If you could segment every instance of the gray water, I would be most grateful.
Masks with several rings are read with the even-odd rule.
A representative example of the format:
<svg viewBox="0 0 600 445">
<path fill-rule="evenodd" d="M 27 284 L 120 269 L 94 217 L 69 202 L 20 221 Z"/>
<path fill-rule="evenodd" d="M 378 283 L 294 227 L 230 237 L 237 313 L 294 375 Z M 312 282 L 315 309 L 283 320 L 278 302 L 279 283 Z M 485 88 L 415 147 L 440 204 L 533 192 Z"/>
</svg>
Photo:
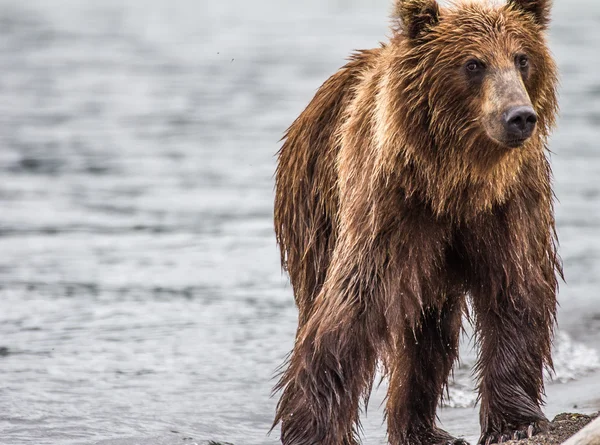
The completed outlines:
<svg viewBox="0 0 600 445">
<path fill-rule="evenodd" d="M 159 0 L 97 1 L 59 0 L 0 0 L 0 391 L 0 444 L 190 444 L 215 439 L 250 445 L 277 444 L 278 430 L 267 436 L 277 399 L 269 397 L 275 371 L 292 346 L 297 316 L 290 288 L 280 271 L 272 227 L 273 173 L 280 136 L 322 83 L 354 48 L 374 47 L 387 33 L 388 0 L 230 1 Z M 600 308 L 598 294 L 600 279 L 600 77 L 600 2 L 556 0 L 552 45 L 562 71 L 562 118 L 552 143 L 561 249 L 568 281 L 561 289 L 560 327 L 556 347 L 557 373 L 548 385 L 548 414 L 574 409 L 586 412 L 600 409 Z M 469 371 L 475 354 L 467 341 L 442 421 L 454 434 L 477 436 L 477 414 Z M 386 390 L 384 385 L 375 395 L 365 425 L 366 444 L 384 443 L 380 403 Z"/>
</svg>

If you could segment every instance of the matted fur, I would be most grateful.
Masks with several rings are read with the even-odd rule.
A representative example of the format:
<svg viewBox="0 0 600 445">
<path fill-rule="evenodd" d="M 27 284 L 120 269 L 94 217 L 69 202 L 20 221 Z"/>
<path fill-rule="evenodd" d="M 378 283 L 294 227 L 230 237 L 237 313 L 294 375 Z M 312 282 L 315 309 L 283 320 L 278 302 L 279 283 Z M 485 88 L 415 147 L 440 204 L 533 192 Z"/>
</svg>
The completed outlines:
<svg viewBox="0 0 600 445">
<path fill-rule="evenodd" d="M 458 352 L 458 340 L 467 294 L 471 298 L 481 353 L 477 367 L 481 405 L 482 442 L 500 440 L 503 435 L 519 435 L 531 425 L 542 430 L 546 421 L 541 411 L 544 366 L 551 366 L 551 338 L 555 320 L 557 277 L 562 269 L 556 252 L 550 167 L 546 155 L 546 141 L 556 116 L 556 68 L 544 40 L 550 2 L 517 0 L 498 8 L 467 2 L 444 10 L 431 0 L 400 0 L 396 6 L 397 21 L 390 42 L 377 49 L 359 52 L 321 87 L 310 104 L 287 131 L 276 174 L 275 228 L 283 266 L 289 273 L 299 311 L 299 324 L 294 349 L 277 388 L 283 391 L 274 424 L 282 423 L 282 442 L 287 445 L 348 445 L 358 443 L 360 404 L 368 399 L 378 363 L 382 363 L 390 382 L 386 408 L 390 444 L 442 443 L 453 439 L 435 426 L 435 412 Z M 483 54 L 492 66 L 504 69 L 516 49 L 528 53 L 532 69 L 522 81 L 538 118 L 537 131 L 523 146 L 511 150 L 486 136 L 479 121 L 486 83 L 477 90 L 466 84 L 460 68 L 466 56 Z"/>
</svg>

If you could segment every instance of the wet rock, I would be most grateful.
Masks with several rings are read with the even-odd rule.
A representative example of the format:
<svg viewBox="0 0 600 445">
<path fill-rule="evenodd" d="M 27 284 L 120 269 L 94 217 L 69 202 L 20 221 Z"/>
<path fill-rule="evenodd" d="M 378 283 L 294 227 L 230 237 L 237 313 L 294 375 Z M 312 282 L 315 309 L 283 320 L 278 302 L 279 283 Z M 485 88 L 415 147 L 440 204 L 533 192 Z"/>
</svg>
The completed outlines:
<svg viewBox="0 0 600 445">
<path fill-rule="evenodd" d="M 511 445 L 517 444 L 520 445 L 559 445 L 566 441 L 594 420 L 600 413 L 592 415 L 588 415 L 569 413 L 563 413 L 558 415 L 553 419 L 547 432 L 539 434 L 531 438 L 517 441 L 509 441 L 504 444 Z M 595 443 L 589 442 L 588 445 L 592 445 L 600 443 L 600 438 L 597 438 Z M 584 445 L 584 442 L 578 442 L 578 445 Z"/>
<path fill-rule="evenodd" d="M 564 441 L 563 445 L 600 445 L 600 418 L 597 418 L 565 442 Z"/>
</svg>

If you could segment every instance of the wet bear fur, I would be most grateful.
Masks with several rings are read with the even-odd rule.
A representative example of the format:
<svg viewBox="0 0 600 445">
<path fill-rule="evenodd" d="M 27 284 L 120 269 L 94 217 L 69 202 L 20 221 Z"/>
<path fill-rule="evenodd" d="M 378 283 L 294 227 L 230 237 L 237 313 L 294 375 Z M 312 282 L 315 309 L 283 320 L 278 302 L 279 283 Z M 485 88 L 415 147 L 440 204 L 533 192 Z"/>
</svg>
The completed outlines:
<svg viewBox="0 0 600 445">
<path fill-rule="evenodd" d="M 480 352 L 476 367 L 480 405 L 481 443 L 493 443 L 534 434 L 546 428 L 547 420 L 541 410 L 544 367 L 552 367 L 551 343 L 556 311 L 557 276 L 562 274 L 557 253 L 547 138 L 557 115 L 556 68 L 545 41 L 550 9 L 550 0 L 510 0 L 505 6 L 463 2 L 444 8 L 432 0 L 397 0 L 391 39 L 379 48 L 357 52 L 344 67 L 326 81 L 287 132 L 279 156 L 276 177 L 275 227 L 284 269 L 289 273 L 299 312 L 299 323 L 294 347 L 276 390 L 282 391 L 274 425 L 281 424 L 281 441 L 287 445 L 349 445 L 359 443 L 359 411 L 367 403 L 378 364 L 390 381 L 385 410 L 390 444 L 439 444 L 456 440 L 435 425 L 436 411 L 458 353 L 459 335 L 468 297 Z M 535 131 L 525 140 L 507 138 L 502 126 L 507 111 L 517 105 L 530 107 L 535 113 Z"/>
</svg>

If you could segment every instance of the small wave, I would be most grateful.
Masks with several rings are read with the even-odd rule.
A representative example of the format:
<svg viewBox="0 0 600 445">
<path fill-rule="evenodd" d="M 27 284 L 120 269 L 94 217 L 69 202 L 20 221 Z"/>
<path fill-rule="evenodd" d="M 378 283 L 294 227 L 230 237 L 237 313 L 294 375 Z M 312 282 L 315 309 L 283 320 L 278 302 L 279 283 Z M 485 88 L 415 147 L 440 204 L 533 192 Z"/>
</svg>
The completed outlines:
<svg viewBox="0 0 600 445">
<path fill-rule="evenodd" d="M 573 340 L 566 332 L 558 332 L 555 338 L 553 354 L 554 372 L 545 372 L 546 383 L 566 383 L 580 378 L 600 369 L 600 356 L 596 350 Z M 455 369 L 455 380 L 450 383 L 447 395 L 442 402 L 442 406 L 453 408 L 463 408 L 476 406 L 477 398 L 476 385 L 471 371 L 476 361 L 476 355 L 472 353 L 463 358 L 460 367 Z"/>
<path fill-rule="evenodd" d="M 600 358 L 597 351 L 581 343 L 574 342 L 570 336 L 563 332 L 561 332 L 556 335 L 555 341 L 553 357 L 555 371 L 552 373 L 547 373 L 546 378 L 551 381 L 563 383 L 574 380 L 599 369 L 600 369 Z"/>
<path fill-rule="evenodd" d="M 451 383 L 448 392 L 447 397 L 443 398 L 442 405 L 443 407 L 456 408 L 463 408 L 475 406 L 477 399 L 477 393 L 473 386 L 459 383 Z"/>
</svg>

